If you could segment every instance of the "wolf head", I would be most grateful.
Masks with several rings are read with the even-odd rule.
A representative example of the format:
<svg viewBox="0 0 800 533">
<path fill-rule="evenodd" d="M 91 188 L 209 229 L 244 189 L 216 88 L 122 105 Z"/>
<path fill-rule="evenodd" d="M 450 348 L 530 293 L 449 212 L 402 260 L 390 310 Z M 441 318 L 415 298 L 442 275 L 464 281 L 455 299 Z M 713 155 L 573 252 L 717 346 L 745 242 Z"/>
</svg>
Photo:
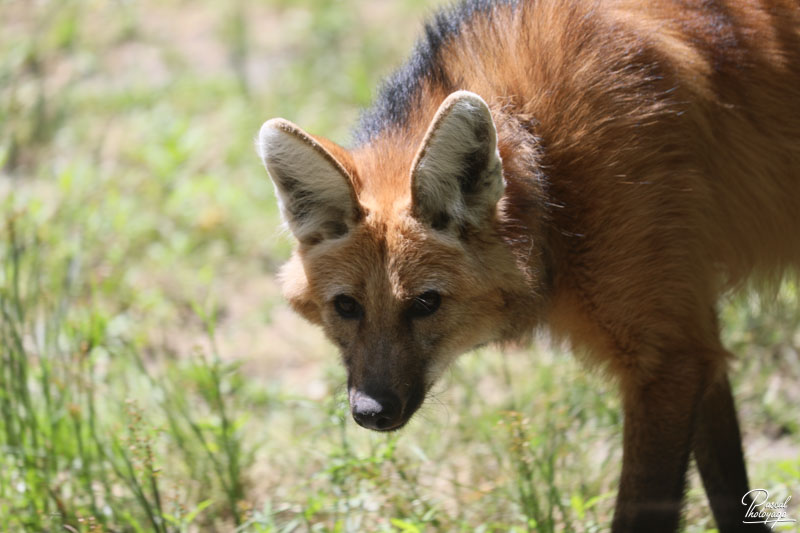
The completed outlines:
<svg viewBox="0 0 800 533">
<path fill-rule="evenodd" d="M 456 356 L 486 342 L 507 338 L 521 308 L 515 294 L 524 283 L 515 258 L 501 236 L 498 219 L 506 184 L 497 141 L 496 127 L 487 104 L 476 94 L 460 90 L 446 98 L 415 145 L 412 135 L 398 133 L 350 152 L 327 140 L 309 135 L 283 118 L 270 120 L 261 127 L 257 147 L 274 184 L 283 219 L 300 244 L 281 274 L 284 294 L 294 309 L 311 322 L 321 325 L 329 338 L 339 346 L 348 374 L 349 399 L 353 418 L 365 428 L 384 431 L 401 428 L 419 407 L 436 379 Z"/>
</svg>

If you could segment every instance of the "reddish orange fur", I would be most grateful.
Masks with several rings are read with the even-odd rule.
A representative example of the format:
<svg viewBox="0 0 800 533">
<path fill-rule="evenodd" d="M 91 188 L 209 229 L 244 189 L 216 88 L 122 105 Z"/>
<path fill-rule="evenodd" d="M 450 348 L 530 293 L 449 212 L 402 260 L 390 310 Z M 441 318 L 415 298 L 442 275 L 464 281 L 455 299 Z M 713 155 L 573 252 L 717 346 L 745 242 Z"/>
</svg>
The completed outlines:
<svg viewBox="0 0 800 533">
<path fill-rule="evenodd" d="M 626 411 L 625 459 L 614 531 L 673 530 L 690 446 L 694 446 L 707 486 L 723 492 L 718 470 L 741 469 L 729 492 L 712 501 L 718 520 L 735 505 L 724 500 L 747 486 L 725 374 L 729 355 L 721 345 L 714 308 L 718 296 L 751 280 L 771 285 L 800 264 L 800 8 L 797 1 L 728 1 L 538 0 L 517 8 L 497 7 L 492 17 L 475 16 L 441 52 L 440 65 L 465 89 L 480 95 L 489 103 L 497 129 L 507 191 L 492 222 L 457 241 L 440 237 L 411 217 L 410 169 L 432 117 L 449 92 L 433 83 L 423 83 L 421 105 L 409 109 L 408 127 L 390 129 L 352 152 L 317 138 L 349 173 L 365 217 L 359 228 L 343 241 L 301 247 L 282 273 L 289 302 L 308 319 L 319 324 L 352 357 L 351 378 L 357 381 L 377 343 L 393 353 L 394 384 L 402 390 L 427 354 L 424 339 L 436 338 L 447 353 L 465 351 L 478 342 L 523 339 L 542 323 L 583 352 L 589 362 L 603 365 L 620 383 Z M 409 338 L 396 318 L 403 303 L 423 289 L 414 283 L 435 278 L 458 311 L 424 325 Z M 365 330 L 357 332 L 325 319 L 325 308 L 341 280 L 356 287 L 367 311 L 379 317 Z M 727 420 L 725 440 L 702 430 L 714 416 Z M 724 448 L 731 457 L 725 465 L 703 450 Z M 720 529 L 736 531 L 736 519 Z M 667 510 L 651 508 L 663 501 Z"/>
</svg>

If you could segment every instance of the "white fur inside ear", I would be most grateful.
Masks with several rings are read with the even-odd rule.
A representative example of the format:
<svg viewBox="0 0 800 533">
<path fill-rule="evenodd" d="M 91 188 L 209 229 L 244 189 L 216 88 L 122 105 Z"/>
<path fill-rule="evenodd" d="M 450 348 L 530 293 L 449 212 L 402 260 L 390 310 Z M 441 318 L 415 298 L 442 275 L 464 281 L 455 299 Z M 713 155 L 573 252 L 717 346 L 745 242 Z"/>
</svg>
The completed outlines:
<svg viewBox="0 0 800 533">
<path fill-rule="evenodd" d="M 471 92 L 460 91 L 450 95 L 440 107 L 429 128 L 412 170 L 412 182 L 415 212 L 437 229 L 442 229 L 454 221 L 460 225 L 467 223 L 478 225 L 485 218 L 487 211 L 494 207 L 502 196 L 505 188 L 500 157 L 497 147 L 497 134 L 489 108 L 481 97 Z"/>
<path fill-rule="evenodd" d="M 353 222 L 354 196 L 350 180 L 346 172 L 330 153 L 298 127 L 283 119 L 274 119 L 265 123 L 261 128 L 258 139 L 258 150 L 274 184 L 282 216 L 297 239 L 302 242 L 318 242 L 324 239 L 345 235 Z"/>
</svg>

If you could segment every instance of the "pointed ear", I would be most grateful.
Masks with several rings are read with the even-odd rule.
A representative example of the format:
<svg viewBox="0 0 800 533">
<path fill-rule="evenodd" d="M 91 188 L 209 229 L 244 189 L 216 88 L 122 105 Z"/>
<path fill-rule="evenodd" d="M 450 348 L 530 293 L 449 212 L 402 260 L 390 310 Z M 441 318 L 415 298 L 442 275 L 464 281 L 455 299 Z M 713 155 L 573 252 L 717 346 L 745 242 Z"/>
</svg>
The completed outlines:
<svg viewBox="0 0 800 533">
<path fill-rule="evenodd" d="M 483 99 L 475 93 L 459 91 L 450 95 L 441 105 L 431 123 L 412 167 L 411 181 L 412 191 L 412 212 L 414 216 L 438 230 L 445 230 L 465 225 L 479 225 L 489 216 L 502 196 L 505 188 L 500 157 L 497 147 L 497 133 L 489 108 Z"/>
<path fill-rule="evenodd" d="M 282 216 L 292 232 L 301 243 L 315 244 L 324 240 L 340 237 L 348 233 L 361 217 L 361 211 L 353 185 L 352 177 L 342 164 L 320 143 L 291 122 L 281 119 L 272 119 L 263 124 L 260 130 L 257 145 L 259 153 L 273 181 Z"/>
</svg>

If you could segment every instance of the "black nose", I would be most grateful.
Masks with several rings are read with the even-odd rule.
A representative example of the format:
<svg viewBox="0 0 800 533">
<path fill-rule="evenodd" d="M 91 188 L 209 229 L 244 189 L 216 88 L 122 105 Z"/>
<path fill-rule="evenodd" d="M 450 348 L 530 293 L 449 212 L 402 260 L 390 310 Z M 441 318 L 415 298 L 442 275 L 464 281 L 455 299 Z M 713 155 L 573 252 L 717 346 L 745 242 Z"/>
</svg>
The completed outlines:
<svg viewBox="0 0 800 533">
<path fill-rule="evenodd" d="M 386 393 L 369 395 L 361 391 L 353 391 L 350 396 L 351 409 L 353 417 L 358 424 L 368 429 L 383 431 L 394 429 L 402 425 L 401 416 L 402 412 L 400 399 L 392 393 Z"/>
</svg>

